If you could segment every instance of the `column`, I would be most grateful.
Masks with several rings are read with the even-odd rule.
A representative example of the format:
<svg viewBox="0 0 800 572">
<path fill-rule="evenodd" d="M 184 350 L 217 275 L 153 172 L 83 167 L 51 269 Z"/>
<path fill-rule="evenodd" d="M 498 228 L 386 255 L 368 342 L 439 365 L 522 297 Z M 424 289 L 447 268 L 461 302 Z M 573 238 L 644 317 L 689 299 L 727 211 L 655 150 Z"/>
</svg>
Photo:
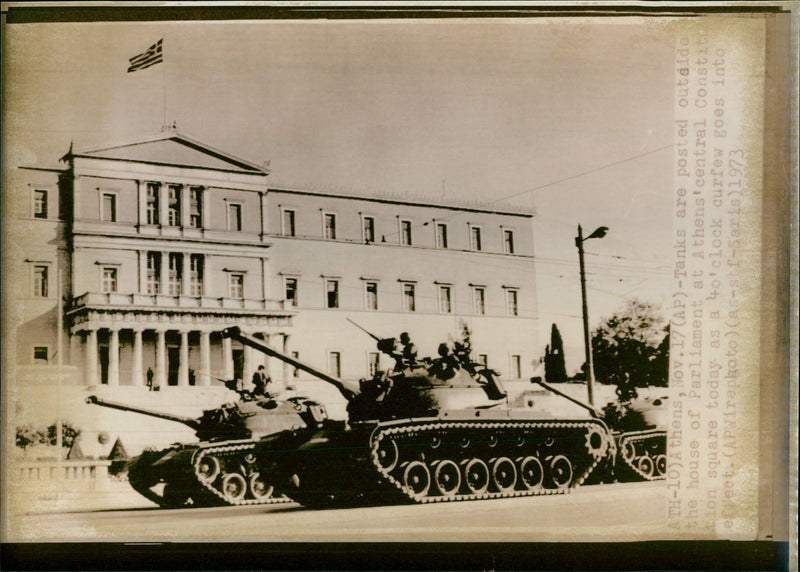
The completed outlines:
<svg viewBox="0 0 800 572">
<path fill-rule="evenodd" d="M 211 383 L 210 373 L 211 369 L 210 356 L 210 332 L 206 331 L 200 331 L 200 371 L 197 380 L 197 384 L 201 386 L 209 386 Z"/>
<path fill-rule="evenodd" d="M 181 290 L 181 294 L 185 296 L 190 296 L 190 253 L 184 253 L 181 255 L 182 259 L 182 271 Z"/>
<path fill-rule="evenodd" d="M 159 293 L 165 295 L 169 294 L 168 284 L 169 270 L 169 252 L 161 252 L 160 261 L 159 289 Z"/>
<path fill-rule="evenodd" d="M 189 228 L 190 200 L 189 185 L 182 185 L 181 188 L 181 226 L 184 228 Z"/>
<path fill-rule="evenodd" d="M 159 185 L 158 192 L 159 222 L 161 227 L 165 227 L 169 225 L 168 216 L 168 210 L 169 194 L 167 185 L 161 183 Z"/>
<path fill-rule="evenodd" d="M 157 335 L 156 354 L 156 369 L 154 383 L 157 387 L 164 388 L 167 384 L 166 330 L 160 329 L 156 331 Z"/>
<path fill-rule="evenodd" d="M 263 241 L 268 231 L 268 191 L 260 191 L 260 211 L 261 233 L 261 237 Z"/>
<path fill-rule="evenodd" d="M 134 338 L 132 364 L 132 385 L 138 387 L 143 386 L 143 359 L 142 336 L 142 328 L 135 328 L 133 331 Z"/>
<path fill-rule="evenodd" d="M 180 330 L 180 350 L 179 355 L 180 355 L 178 379 L 178 386 L 188 386 L 189 382 L 189 377 L 188 373 L 189 367 L 189 345 L 188 336 L 189 332 L 185 330 Z"/>
<path fill-rule="evenodd" d="M 202 229 L 209 229 L 209 209 L 208 198 L 211 196 L 206 187 L 203 187 L 201 194 L 202 199 L 201 202 L 201 211 Z"/>
<path fill-rule="evenodd" d="M 256 366 L 262 363 L 265 365 L 266 374 L 271 377 L 270 364 L 271 361 L 268 355 L 259 353 L 258 351 L 259 359 L 255 361 L 257 361 Z M 263 336 L 264 343 L 270 346 L 270 335 L 265 333 Z"/>
<path fill-rule="evenodd" d="M 223 360 L 223 372 L 225 380 L 232 380 L 234 375 L 232 347 L 232 343 L 230 338 L 222 338 Z"/>
<path fill-rule="evenodd" d="M 141 232 L 141 227 L 147 224 L 146 205 L 147 194 L 146 189 L 146 183 L 141 180 L 137 180 L 138 220 L 137 219 L 139 230 Z"/>
<path fill-rule="evenodd" d="M 98 346 L 97 329 L 90 329 L 88 332 L 86 342 L 86 357 L 85 361 L 87 378 L 86 379 L 87 385 L 98 385 Z"/>
<path fill-rule="evenodd" d="M 114 327 L 110 329 L 109 348 L 108 382 L 109 386 L 115 387 L 119 385 L 119 327 Z"/>
<path fill-rule="evenodd" d="M 288 363 L 282 361 L 282 379 L 285 388 L 291 385 L 290 380 L 290 367 Z M 282 334 L 283 343 L 282 348 L 282 352 L 286 355 L 291 355 L 289 349 L 289 334 Z"/>
<path fill-rule="evenodd" d="M 138 292 L 141 294 L 145 294 L 148 292 L 147 287 L 147 251 L 137 250 L 138 262 Z"/>
<path fill-rule="evenodd" d="M 69 364 L 72 366 L 76 366 L 80 365 L 81 336 L 79 332 L 75 332 L 70 335 L 70 357 Z"/>
<path fill-rule="evenodd" d="M 245 344 L 243 354 L 243 388 L 250 388 L 250 382 L 255 368 L 253 352 L 254 350 Z"/>
<path fill-rule="evenodd" d="M 262 298 L 266 300 L 268 297 L 269 288 L 268 287 L 268 258 L 261 258 L 261 271 L 262 293 Z M 268 307 L 265 301 L 265 309 Z"/>
</svg>

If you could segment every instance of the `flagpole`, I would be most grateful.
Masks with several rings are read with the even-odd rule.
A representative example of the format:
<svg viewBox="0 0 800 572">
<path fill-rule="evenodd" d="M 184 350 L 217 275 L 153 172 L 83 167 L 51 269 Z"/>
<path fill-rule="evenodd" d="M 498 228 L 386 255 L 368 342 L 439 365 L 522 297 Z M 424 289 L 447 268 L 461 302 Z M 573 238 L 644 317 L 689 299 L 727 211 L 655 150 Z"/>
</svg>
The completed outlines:
<svg viewBox="0 0 800 572">
<path fill-rule="evenodd" d="M 168 126 L 167 119 L 167 100 L 166 63 L 166 59 L 164 56 L 164 51 L 166 43 L 166 34 L 162 39 L 162 74 L 163 96 L 163 126 L 165 130 Z"/>
</svg>

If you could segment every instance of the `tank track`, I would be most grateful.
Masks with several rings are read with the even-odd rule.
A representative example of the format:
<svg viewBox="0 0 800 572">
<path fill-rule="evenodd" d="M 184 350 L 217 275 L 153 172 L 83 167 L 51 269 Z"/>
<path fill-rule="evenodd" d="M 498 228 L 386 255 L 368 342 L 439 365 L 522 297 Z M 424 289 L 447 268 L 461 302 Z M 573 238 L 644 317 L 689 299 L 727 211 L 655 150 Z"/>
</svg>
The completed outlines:
<svg viewBox="0 0 800 572">
<path fill-rule="evenodd" d="M 202 446 L 195 451 L 191 464 L 197 484 L 202 487 L 204 492 L 217 500 L 219 504 L 239 506 L 284 503 L 292 501 L 284 496 L 273 496 L 274 487 L 260 477 L 254 452 L 257 443 L 251 441 Z"/>
<path fill-rule="evenodd" d="M 596 420 L 547 422 L 535 421 L 504 421 L 498 422 L 477 422 L 471 421 L 383 424 L 376 427 L 372 435 L 370 458 L 373 469 L 379 473 L 382 482 L 394 490 L 400 499 L 417 503 L 445 502 L 541 495 L 563 494 L 581 485 L 601 460 L 615 454 L 615 442 L 605 425 Z"/>
<path fill-rule="evenodd" d="M 620 465 L 641 479 L 647 481 L 664 480 L 666 473 L 666 431 L 655 429 L 651 430 L 623 433 L 618 438 L 618 448 L 620 452 L 618 466 Z"/>
</svg>

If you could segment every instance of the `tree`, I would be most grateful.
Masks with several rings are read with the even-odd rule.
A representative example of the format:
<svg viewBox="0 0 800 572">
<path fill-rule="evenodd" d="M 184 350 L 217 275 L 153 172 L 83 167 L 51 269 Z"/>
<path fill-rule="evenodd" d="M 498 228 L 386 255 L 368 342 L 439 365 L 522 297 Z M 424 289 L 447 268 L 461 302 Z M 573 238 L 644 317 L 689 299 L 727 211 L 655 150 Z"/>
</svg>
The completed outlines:
<svg viewBox="0 0 800 572">
<path fill-rule="evenodd" d="M 25 450 L 32 445 L 43 444 L 54 446 L 57 445 L 57 424 L 54 423 L 45 429 L 35 429 L 32 424 L 27 424 L 16 428 L 16 446 Z M 67 448 L 71 447 L 82 431 L 74 427 L 70 423 L 62 422 L 62 446 Z"/>
<path fill-rule="evenodd" d="M 69 422 L 62 422 L 62 446 L 66 448 L 70 448 L 81 433 L 81 430 L 74 428 Z M 47 428 L 46 440 L 46 444 L 54 446 L 57 445 L 57 424 L 54 423 Z"/>
<path fill-rule="evenodd" d="M 36 430 L 30 423 L 22 426 L 18 426 L 16 429 L 16 446 L 21 448 L 26 451 L 28 447 L 42 442 L 43 436 L 41 432 Z"/>
<path fill-rule="evenodd" d="M 666 385 L 666 360 L 668 355 L 669 341 L 665 341 L 665 320 L 651 304 L 634 299 L 628 301 L 623 307 L 599 326 L 593 333 L 592 341 L 595 375 L 598 381 L 617 385 L 616 393 L 621 404 L 627 404 L 638 395 L 637 388 L 652 385 Z"/>
<path fill-rule="evenodd" d="M 551 342 L 546 348 L 544 366 L 545 364 L 545 380 L 549 383 L 563 383 L 567 381 L 567 378 L 562 338 L 560 333 L 556 324 L 554 322 L 551 329 Z"/>
</svg>

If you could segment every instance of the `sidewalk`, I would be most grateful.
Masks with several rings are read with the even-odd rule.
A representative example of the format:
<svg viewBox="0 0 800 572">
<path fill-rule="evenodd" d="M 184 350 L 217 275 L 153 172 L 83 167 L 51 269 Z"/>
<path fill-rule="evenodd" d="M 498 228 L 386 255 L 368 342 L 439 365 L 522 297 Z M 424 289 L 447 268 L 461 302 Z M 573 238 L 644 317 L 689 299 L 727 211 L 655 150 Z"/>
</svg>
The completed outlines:
<svg viewBox="0 0 800 572">
<path fill-rule="evenodd" d="M 30 514 L 56 512 L 70 512 L 116 510 L 126 510 L 138 508 L 156 508 L 155 504 L 143 497 L 132 489 L 127 482 L 109 480 L 101 488 L 93 490 L 73 490 L 60 489 L 53 486 L 33 486 L 25 488 L 17 487 L 9 491 L 8 508 L 10 513 L 19 514 Z"/>
</svg>

